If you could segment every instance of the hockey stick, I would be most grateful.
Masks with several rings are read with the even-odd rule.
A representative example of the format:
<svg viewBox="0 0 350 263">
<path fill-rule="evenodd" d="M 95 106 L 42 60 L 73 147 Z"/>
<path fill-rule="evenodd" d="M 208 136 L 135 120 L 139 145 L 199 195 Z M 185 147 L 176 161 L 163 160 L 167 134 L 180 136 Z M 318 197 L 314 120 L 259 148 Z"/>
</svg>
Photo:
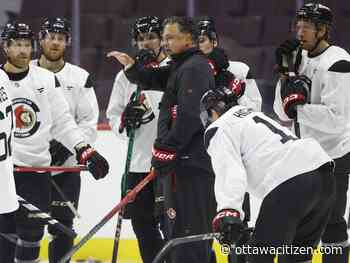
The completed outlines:
<svg viewBox="0 0 350 263">
<path fill-rule="evenodd" d="M 298 69 L 300 65 L 301 53 L 302 50 L 299 45 L 296 57 L 296 64 L 294 64 L 293 59 L 293 55 L 286 56 L 283 60 L 286 61 L 283 63 L 287 63 L 288 69 L 288 77 L 292 77 L 297 75 L 298 73 Z M 300 137 L 300 126 L 297 117 L 297 115 L 294 119 L 294 128 L 295 134 L 299 139 Z"/>
<path fill-rule="evenodd" d="M 221 234 L 219 233 L 209 233 L 205 234 L 202 234 L 189 236 L 172 239 L 166 243 L 164 247 L 160 251 L 152 262 L 153 263 L 159 263 L 166 254 L 173 248 L 181 244 L 196 242 L 207 240 L 210 240 L 215 238 L 219 238 Z"/>
<path fill-rule="evenodd" d="M 75 216 L 80 219 L 81 217 L 77 210 L 74 206 L 73 204 L 67 197 L 61 189 L 53 179 L 54 178 L 50 178 L 50 180 L 55 189 L 59 194 L 64 202 L 66 203 L 68 207 Z"/>
<path fill-rule="evenodd" d="M 84 171 L 88 170 L 86 166 L 81 165 L 73 167 L 55 166 L 51 166 L 31 167 L 24 167 L 18 166 L 14 168 L 15 173 L 16 172 L 77 172 Z M 72 212 L 76 217 L 81 218 L 81 217 L 78 212 L 75 208 L 74 206 L 68 199 L 63 192 L 55 182 L 51 179 L 51 182 L 56 190 L 60 195 Z"/>
<path fill-rule="evenodd" d="M 87 171 L 88 169 L 87 167 L 82 165 L 78 165 L 78 166 L 69 167 L 59 166 L 44 166 L 30 167 L 26 167 L 20 166 L 14 167 L 14 172 L 74 172 Z"/>
<path fill-rule="evenodd" d="M 99 229 L 100 229 L 117 213 L 130 202 L 134 200 L 137 194 L 151 181 L 156 177 L 156 174 L 153 169 L 152 169 L 150 173 L 138 184 L 129 192 L 127 194 L 112 210 L 108 212 L 108 214 L 88 232 L 71 250 L 66 253 L 58 263 L 64 263 L 77 251 L 88 241 L 97 233 Z"/>
<path fill-rule="evenodd" d="M 221 233 L 205 233 L 207 234 L 202 234 L 189 236 L 177 238 L 169 240 L 157 255 L 155 258 L 152 262 L 153 263 L 159 263 L 162 259 L 169 251 L 171 249 L 179 245 L 184 244 L 195 242 L 197 242 L 214 239 L 219 239 L 221 235 Z M 251 232 L 255 229 L 251 227 L 245 229 L 241 232 Z"/>
<path fill-rule="evenodd" d="M 0 236 L 7 240 L 8 241 L 14 244 L 17 244 L 17 238 L 18 238 L 17 234 L 11 234 L 1 233 L 0 231 Z"/>
<path fill-rule="evenodd" d="M 126 192 L 126 188 L 127 180 L 130 168 L 132 155 L 135 136 L 135 128 L 130 131 L 129 137 L 127 153 L 125 166 L 124 173 L 122 177 L 122 197 L 125 196 Z M 114 242 L 112 255 L 112 259 L 111 263 L 116 263 L 117 261 L 119 246 L 119 242 L 121 233 L 122 223 L 124 213 L 124 209 L 123 209 L 118 213 L 116 229 L 114 238 Z M 136 90 L 135 100 L 138 101 L 141 93 L 141 90 L 138 86 Z"/>
<path fill-rule="evenodd" d="M 17 195 L 19 203 L 22 206 L 30 212 L 35 213 L 36 215 L 36 217 L 43 219 L 50 225 L 54 228 L 62 232 L 71 237 L 75 238 L 77 235 L 73 230 L 67 227 L 56 220 L 46 213 L 42 212 L 40 209 L 28 202 L 24 199 L 21 197 Z"/>
</svg>

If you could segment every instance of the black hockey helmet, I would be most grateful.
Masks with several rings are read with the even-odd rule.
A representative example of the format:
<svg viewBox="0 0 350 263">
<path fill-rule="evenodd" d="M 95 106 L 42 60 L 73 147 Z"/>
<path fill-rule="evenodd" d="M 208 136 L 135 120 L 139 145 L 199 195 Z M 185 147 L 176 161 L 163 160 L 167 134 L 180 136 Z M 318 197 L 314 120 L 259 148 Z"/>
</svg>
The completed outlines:
<svg viewBox="0 0 350 263">
<path fill-rule="evenodd" d="M 232 107 L 238 104 L 237 97 L 234 92 L 229 89 L 225 87 L 221 87 L 214 90 L 210 90 L 205 93 L 202 97 L 200 101 L 200 118 L 204 127 L 209 126 L 213 121 L 212 114 L 211 110 L 215 110 L 219 115 L 223 114 Z"/>
<path fill-rule="evenodd" d="M 29 39 L 33 42 L 31 43 L 34 44 L 34 35 L 30 28 L 27 24 L 15 21 L 5 25 L 3 32 L 1 34 L 1 38 L 3 42 L 8 41 L 12 39 Z"/>
<path fill-rule="evenodd" d="M 200 19 L 197 23 L 197 28 L 198 36 L 203 35 L 207 35 L 209 39 L 213 41 L 215 40 L 217 41 L 218 39 L 214 21 L 212 18 L 207 17 Z"/>
<path fill-rule="evenodd" d="M 69 22 L 67 19 L 59 17 L 54 17 L 56 18 L 45 18 L 41 26 L 39 33 L 39 39 L 43 39 L 48 32 L 59 33 L 65 34 L 67 37 L 67 42 L 70 43 L 71 35 L 71 27 Z"/>
<path fill-rule="evenodd" d="M 331 26 L 333 21 L 333 16 L 332 12 L 330 8 L 324 5 L 317 3 L 309 3 L 305 4 L 297 11 L 296 16 L 296 20 L 302 20 L 300 19 L 309 20 L 317 25 L 320 24 L 324 24 L 330 26 Z"/>
<path fill-rule="evenodd" d="M 162 28 L 160 19 L 158 17 L 154 16 L 144 16 L 146 17 L 141 17 L 137 19 L 136 20 L 132 27 L 132 28 L 131 32 L 133 41 L 137 42 L 137 38 L 140 33 L 148 33 L 153 32 L 157 33 L 159 37 L 161 36 L 161 32 Z"/>
</svg>

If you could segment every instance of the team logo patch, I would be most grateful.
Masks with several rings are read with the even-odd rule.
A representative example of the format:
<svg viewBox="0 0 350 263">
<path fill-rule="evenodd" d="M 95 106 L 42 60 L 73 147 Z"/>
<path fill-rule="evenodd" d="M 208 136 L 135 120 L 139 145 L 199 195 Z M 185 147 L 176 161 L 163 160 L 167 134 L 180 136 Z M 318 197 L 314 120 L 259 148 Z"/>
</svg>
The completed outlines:
<svg viewBox="0 0 350 263">
<path fill-rule="evenodd" d="M 40 125 L 40 121 L 38 119 L 37 113 L 40 111 L 37 105 L 32 101 L 28 99 L 24 98 L 17 98 L 13 100 L 13 104 L 15 119 L 15 129 L 14 136 L 17 138 L 25 138 L 30 136 L 35 133 L 38 129 Z"/>
<path fill-rule="evenodd" d="M 174 208 L 170 208 L 167 210 L 167 214 L 170 219 L 174 219 L 176 216 L 176 212 Z"/>
</svg>

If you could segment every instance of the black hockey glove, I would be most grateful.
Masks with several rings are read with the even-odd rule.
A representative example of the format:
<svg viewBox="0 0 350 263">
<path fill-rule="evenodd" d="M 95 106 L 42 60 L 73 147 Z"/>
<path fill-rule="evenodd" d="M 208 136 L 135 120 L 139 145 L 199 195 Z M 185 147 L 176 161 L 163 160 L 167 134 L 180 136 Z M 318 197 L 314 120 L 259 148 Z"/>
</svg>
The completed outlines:
<svg viewBox="0 0 350 263">
<path fill-rule="evenodd" d="M 138 53 L 135 58 L 136 61 L 142 65 L 147 68 L 155 68 L 159 67 L 159 64 L 157 60 L 157 57 L 154 51 L 150 49 L 141 49 Z"/>
<path fill-rule="evenodd" d="M 307 77 L 303 75 L 299 75 L 301 76 L 290 77 L 283 82 L 281 86 L 281 97 L 283 105 L 284 111 L 289 118 L 294 119 L 297 114 L 296 105 L 302 105 L 306 104 L 308 100 L 311 87 L 311 80 Z"/>
<path fill-rule="evenodd" d="M 173 146 L 167 145 L 162 143 L 157 139 L 154 144 L 153 146 L 152 153 L 152 158 L 151 162 L 152 166 L 155 170 L 158 175 L 169 175 L 174 172 L 176 164 L 176 148 Z"/>
<path fill-rule="evenodd" d="M 216 87 L 219 88 L 225 87 L 233 91 L 237 98 L 237 99 L 241 97 L 244 94 L 246 86 L 245 82 L 242 80 L 237 79 L 231 72 L 227 70 L 222 70 L 215 78 Z"/>
<path fill-rule="evenodd" d="M 293 40 L 287 40 L 282 43 L 276 50 L 275 53 L 276 63 L 275 70 L 280 73 L 284 74 L 288 72 L 289 71 L 288 67 L 288 63 L 287 59 L 292 57 L 293 56 L 293 52 L 296 51 L 300 44 L 300 41 L 296 39 L 291 39 Z"/>
<path fill-rule="evenodd" d="M 77 158 L 78 163 L 82 165 L 87 165 L 87 167 L 90 172 L 96 180 L 103 178 L 108 174 L 109 169 L 109 165 L 106 159 L 88 144 L 87 144 L 80 146 L 81 145 L 76 146 Z"/>
<path fill-rule="evenodd" d="M 212 221 L 212 226 L 213 232 L 217 232 L 221 233 L 219 240 L 220 243 L 223 244 L 231 245 L 236 243 L 240 238 L 243 233 L 244 226 L 243 223 L 240 218 L 240 213 L 237 211 L 233 209 L 224 209 L 220 211 L 219 211 Z"/>
<path fill-rule="evenodd" d="M 132 129 L 133 130 L 138 129 L 143 124 L 145 124 L 151 121 L 155 118 L 155 116 L 151 109 L 146 106 L 144 102 L 145 102 L 145 97 L 142 93 L 138 101 L 135 101 L 136 92 L 131 97 L 130 101 L 125 108 L 122 114 L 121 118 L 121 122 L 119 127 L 119 131 L 121 134 L 124 130 L 124 128 L 126 128 L 127 136 L 129 136 Z"/>
<path fill-rule="evenodd" d="M 212 52 L 207 55 L 210 63 L 213 68 L 214 72 L 214 75 L 216 75 L 221 71 L 227 69 L 229 66 L 229 61 L 227 56 L 224 50 L 216 47 L 212 50 Z"/>
<path fill-rule="evenodd" d="M 51 155 L 51 165 L 56 166 L 61 166 L 69 157 L 73 155 L 73 153 L 67 149 L 64 145 L 56 140 L 54 140 L 54 139 L 50 141 L 50 146 L 49 150 Z"/>
</svg>

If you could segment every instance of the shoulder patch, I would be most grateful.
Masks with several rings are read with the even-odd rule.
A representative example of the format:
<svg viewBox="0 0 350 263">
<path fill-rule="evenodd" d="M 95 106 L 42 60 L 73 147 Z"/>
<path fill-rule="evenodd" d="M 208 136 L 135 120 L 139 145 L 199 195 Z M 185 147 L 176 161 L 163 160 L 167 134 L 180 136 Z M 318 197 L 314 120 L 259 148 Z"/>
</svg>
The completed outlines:
<svg viewBox="0 0 350 263">
<path fill-rule="evenodd" d="M 55 87 L 57 88 L 61 87 L 60 83 L 56 76 L 55 77 Z"/>
<path fill-rule="evenodd" d="M 218 129 L 218 127 L 214 127 L 210 129 L 205 132 L 204 141 L 204 145 L 206 149 L 208 149 L 210 142 L 213 137 L 216 133 Z"/>
<path fill-rule="evenodd" d="M 329 71 L 343 73 L 350 73 L 350 61 L 345 60 L 341 60 L 336 62 L 329 68 L 328 72 Z"/>
<path fill-rule="evenodd" d="M 94 87 L 95 82 L 93 77 L 90 73 L 89 76 L 87 78 L 86 82 L 84 86 L 86 88 L 90 88 Z"/>
</svg>

